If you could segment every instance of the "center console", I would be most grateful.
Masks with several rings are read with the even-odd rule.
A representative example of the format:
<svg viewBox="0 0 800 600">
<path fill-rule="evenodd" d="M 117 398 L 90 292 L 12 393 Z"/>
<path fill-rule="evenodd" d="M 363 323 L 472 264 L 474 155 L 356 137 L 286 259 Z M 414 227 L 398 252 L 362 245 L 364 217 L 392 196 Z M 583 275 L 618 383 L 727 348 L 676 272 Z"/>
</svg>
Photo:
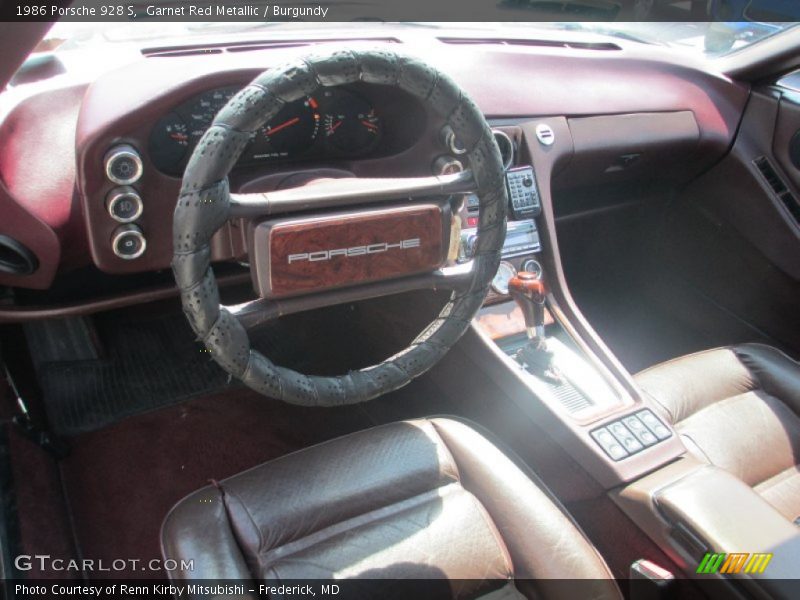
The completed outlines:
<svg viewBox="0 0 800 600">
<path fill-rule="evenodd" d="M 715 579 L 714 597 L 751 597 L 788 598 L 796 588 L 786 582 L 797 575 L 795 556 L 800 555 L 800 530 L 744 483 L 726 471 L 695 458 L 658 408 L 643 394 L 586 321 L 571 296 L 561 267 L 550 183 L 561 164 L 572 160 L 574 150 L 567 119 L 554 118 L 520 124 L 520 163 L 507 173 L 513 218 L 491 296 L 460 345 L 472 363 L 479 366 L 544 431 L 598 482 L 607 496 L 688 576 L 698 577 L 701 583 Z M 744 555 L 763 562 L 751 567 L 702 569 L 709 556 L 744 560 Z M 467 257 L 474 242 L 469 228 L 462 235 L 462 252 Z M 758 566 L 769 560 L 768 575 Z M 519 190 L 531 190 L 521 201 Z M 550 131 L 545 141 L 537 133 Z"/>
<path fill-rule="evenodd" d="M 501 262 L 486 304 L 475 320 L 475 334 L 464 344 L 478 365 L 496 365 L 505 372 L 492 375 L 538 423 L 544 423 L 564 448 L 608 489 L 635 479 L 682 455 L 686 450 L 671 428 L 638 392 L 623 368 L 619 365 L 585 321 L 572 300 L 561 269 L 550 191 L 553 170 L 572 152 L 568 128 L 562 118 L 521 124 L 508 137 L 518 140 L 517 152 L 506 173 L 510 217 Z M 475 229 L 468 227 L 462 230 L 459 257 L 464 261 L 471 256 L 477 236 Z M 474 216 L 475 201 L 467 200 L 467 224 Z"/>
<path fill-rule="evenodd" d="M 765 598 L 796 598 L 797 558 L 800 553 L 800 529 L 789 521 L 750 487 L 729 472 L 687 456 L 612 492 L 611 497 L 670 557 L 688 573 L 695 572 L 714 584 L 715 597 L 741 598 L 736 593 L 745 589 L 748 597 Z M 737 587 L 721 585 L 726 580 L 735 582 Z"/>
</svg>

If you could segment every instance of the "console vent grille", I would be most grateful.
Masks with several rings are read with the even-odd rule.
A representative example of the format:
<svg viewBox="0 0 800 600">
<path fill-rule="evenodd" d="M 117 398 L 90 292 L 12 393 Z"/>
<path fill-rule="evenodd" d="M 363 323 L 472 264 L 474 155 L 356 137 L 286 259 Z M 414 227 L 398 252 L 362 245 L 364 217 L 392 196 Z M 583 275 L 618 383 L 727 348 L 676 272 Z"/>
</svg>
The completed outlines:
<svg viewBox="0 0 800 600">
<path fill-rule="evenodd" d="M 770 187 L 792 216 L 796 222 L 800 225 L 800 202 L 780 177 L 778 173 L 771 163 L 766 157 L 762 156 L 754 160 L 753 163 L 757 168 L 765 181 Z"/>
<path fill-rule="evenodd" d="M 476 38 L 462 37 L 439 37 L 440 41 L 447 44 L 464 45 L 497 45 L 518 46 L 541 47 L 552 47 L 570 49 L 576 49 L 610 51 L 616 51 L 621 50 L 621 47 L 613 43 L 574 42 L 570 41 L 537 39 Z"/>
<path fill-rule="evenodd" d="M 370 38 L 346 39 L 331 39 L 287 40 L 267 42 L 263 41 L 245 41 L 233 43 L 205 44 L 164 47 L 143 48 L 140 52 L 146 57 L 175 57 L 230 53 L 237 53 L 262 50 L 308 46 L 317 43 L 325 43 L 346 42 L 401 43 L 397 38 L 377 37 Z"/>
</svg>

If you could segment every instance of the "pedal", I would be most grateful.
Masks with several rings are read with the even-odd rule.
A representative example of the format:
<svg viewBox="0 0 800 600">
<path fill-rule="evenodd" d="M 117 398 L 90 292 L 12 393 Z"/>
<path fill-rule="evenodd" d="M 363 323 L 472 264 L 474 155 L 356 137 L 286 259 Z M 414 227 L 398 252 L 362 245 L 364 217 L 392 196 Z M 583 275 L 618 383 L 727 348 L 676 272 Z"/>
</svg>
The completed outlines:
<svg viewBox="0 0 800 600">
<path fill-rule="evenodd" d="M 68 444 L 57 436 L 51 433 L 45 428 L 40 426 L 35 422 L 28 409 L 27 404 L 21 395 L 12 377 L 7 365 L 3 365 L 7 382 L 15 398 L 15 403 L 19 413 L 12 418 L 12 422 L 18 432 L 24 437 L 36 444 L 59 460 L 69 455 L 70 449 Z"/>
</svg>

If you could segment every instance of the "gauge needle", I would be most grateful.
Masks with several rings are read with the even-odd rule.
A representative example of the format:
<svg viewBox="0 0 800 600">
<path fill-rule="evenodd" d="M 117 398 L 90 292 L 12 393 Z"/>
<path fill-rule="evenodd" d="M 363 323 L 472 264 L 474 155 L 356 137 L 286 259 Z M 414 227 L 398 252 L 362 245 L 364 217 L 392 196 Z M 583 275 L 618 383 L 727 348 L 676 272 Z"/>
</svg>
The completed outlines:
<svg viewBox="0 0 800 600">
<path fill-rule="evenodd" d="M 341 120 L 330 126 L 329 130 L 331 133 L 335 131 L 343 122 L 342 120 Z"/>
<path fill-rule="evenodd" d="M 362 120 L 362 124 L 366 127 L 377 132 L 378 128 L 375 124 L 365 120 Z"/>
<path fill-rule="evenodd" d="M 271 135 L 283 129 L 293 125 L 300 121 L 300 117 L 295 117 L 282 123 L 274 127 L 269 128 L 266 135 Z"/>
</svg>

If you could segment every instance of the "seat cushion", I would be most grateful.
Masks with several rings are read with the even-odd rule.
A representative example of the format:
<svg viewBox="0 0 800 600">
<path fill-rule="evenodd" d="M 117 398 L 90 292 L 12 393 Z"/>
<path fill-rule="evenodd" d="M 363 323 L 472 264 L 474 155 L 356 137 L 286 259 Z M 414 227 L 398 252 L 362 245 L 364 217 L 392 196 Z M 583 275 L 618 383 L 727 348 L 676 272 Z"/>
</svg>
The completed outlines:
<svg viewBox="0 0 800 600">
<path fill-rule="evenodd" d="M 165 558 L 194 561 L 194 571 L 172 572 L 175 577 L 209 579 L 218 578 L 264 580 L 351 578 L 446 579 L 460 581 L 457 596 L 479 596 L 507 588 L 509 581 L 518 580 L 513 592 L 531 596 L 544 593 L 549 597 L 569 597 L 569 590 L 561 584 L 546 590 L 549 580 L 583 578 L 593 597 L 620 597 L 604 562 L 577 527 L 533 479 L 473 428 L 458 421 L 436 418 L 395 423 L 356 433 L 282 457 L 196 492 L 179 503 L 166 518 L 162 530 L 162 548 Z"/>
<path fill-rule="evenodd" d="M 728 471 L 752 487 L 789 519 L 793 520 L 800 516 L 800 400 L 800 365 L 778 350 L 758 343 L 712 350 L 680 358 L 641 372 L 635 378 L 643 391 L 659 405 L 692 452 L 700 458 Z"/>
</svg>

